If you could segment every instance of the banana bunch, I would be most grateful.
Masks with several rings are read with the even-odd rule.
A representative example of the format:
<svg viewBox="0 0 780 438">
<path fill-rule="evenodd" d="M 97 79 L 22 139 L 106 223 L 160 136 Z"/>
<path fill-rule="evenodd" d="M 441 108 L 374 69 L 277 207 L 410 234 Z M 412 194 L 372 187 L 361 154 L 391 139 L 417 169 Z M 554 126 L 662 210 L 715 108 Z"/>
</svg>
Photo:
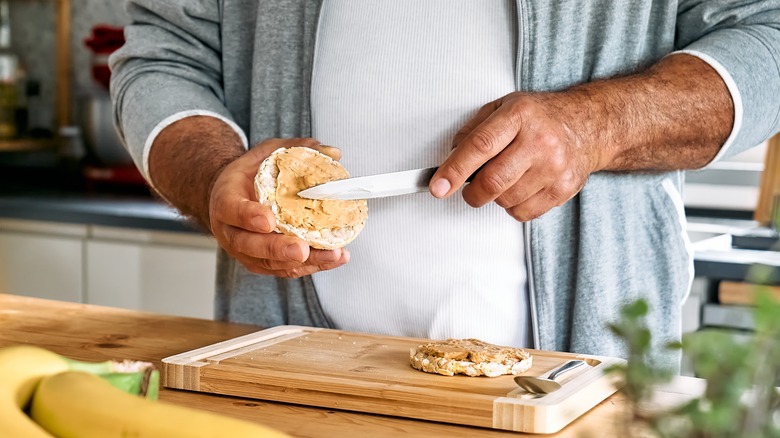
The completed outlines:
<svg viewBox="0 0 780 438">
<path fill-rule="evenodd" d="M 148 437 L 173 438 L 240 437 L 281 438 L 287 435 L 257 424 L 207 412 L 142 398 L 128 394 L 115 388 L 111 384 L 97 376 L 81 372 L 65 372 L 43 378 L 34 394 L 31 407 L 31 417 L 53 435 L 64 438 Z"/>
<path fill-rule="evenodd" d="M 84 362 L 72 360 L 45 349 L 32 346 L 13 346 L 0 348 L 0 423 L 4 437 L 51 437 L 48 433 L 26 415 L 24 411 L 28 406 L 39 383 L 43 377 L 71 370 L 75 370 L 105 376 L 107 384 L 115 386 L 118 391 L 127 391 L 134 394 L 144 394 L 149 397 L 157 398 L 159 375 L 151 363 L 127 361 Z"/>
<path fill-rule="evenodd" d="M 202 411 L 156 401 L 159 384 L 159 374 L 151 363 L 128 361 L 119 362 L 111 361 L 95 363 L 74 361 L 42 348 L 30 346 L 0 347 L 0 436 L 5 437 L 43 438 L 62 437 L 137 437 L 243 437 L 280 438 L 286 435 L 263 426 Z"/>
</svg>

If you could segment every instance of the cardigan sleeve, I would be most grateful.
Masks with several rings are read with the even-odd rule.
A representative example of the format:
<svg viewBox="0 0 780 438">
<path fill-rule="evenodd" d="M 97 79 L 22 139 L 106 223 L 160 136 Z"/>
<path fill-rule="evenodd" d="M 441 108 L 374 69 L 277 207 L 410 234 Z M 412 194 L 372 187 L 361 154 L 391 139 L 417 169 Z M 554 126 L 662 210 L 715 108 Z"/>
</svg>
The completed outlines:
<svg viewBox="0 0 780 438">
<path fill-rule="evenodd" d="M 730 91 L 735 109 L 734 129 L 714 161 L 742 152 L 762 142 L 780 130 L 780 0 L 768 0 L 748 2 L 732 0 L 682 0 L 679 5 L 675 45 L 678 51 L 696 56 L 713 66 L 723 79 Z"/>
<path fill-rule="evenodd" d="M 110 56 L 109 64 L 112 70 L 111 91 L 115 126 L 135 163 L 151 184 L 148 172 L 148 154 L 156 135 L 166 126 L 185 117 L 196 115 L 212 116 L 223 120 L 237 132 L 246 146 L 246 135 L 236 124 L 224 103 L 222 76 L 220 25 L 220 8 L 217 0 L 194 0 L 171 2 L 155 0 L 128 0 L 125 5 L 132 22 L 125 29 L 125 45 Z"/>
</svg>

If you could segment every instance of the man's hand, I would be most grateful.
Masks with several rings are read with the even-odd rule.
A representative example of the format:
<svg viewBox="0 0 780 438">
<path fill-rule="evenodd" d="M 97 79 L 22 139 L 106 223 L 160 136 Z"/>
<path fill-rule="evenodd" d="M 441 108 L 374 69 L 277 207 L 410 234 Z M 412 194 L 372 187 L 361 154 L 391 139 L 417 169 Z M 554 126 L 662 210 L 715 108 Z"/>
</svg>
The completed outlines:
<svg viewBox="0 0 780 438">
<path fill-rule="evenodd" d="M 517 220 L 526 221 L 536 218 L 574 197 L 584 186 L 590 174 L 599 171 L 662 171 L 700 168 L 712 160 L 726 140 L 733 127 L 734 107 L 728 89 L 719 74 L 704 61 L 686 54 L 677 54 L 667 57 L 645 71 L 637 74 L 583 84 L 563 91 L 544 93 L 515 92 L 484 106 L 453 138 L 454 149 L 432 178 L 429 190 L 438 198 L 450 196 L 476 171 L 473 181 L 462 191 L 465 201 L 476 208 L 494 201 Z"/>
<path fill-rule="evenodd" d="M 350 259 L 347 250 L 328 251 L 311 249 L 303 240 L 273 232 L 276 226 L 274 216 L 270 210 L 257 202 L 254 190 L 254 178 L 262 160 L 279 147 L 310 146 L 338 160 L 340 153 L 336 148 L 322 146 L 314 139 L 271 139 L 246 152 L 239 137 L 231 127 L 217 118 L 202 116 L 193 116 L 177 121 L 161 131 L 150 150 L 149 165 L 151 179 L 157 191 L 185 215 L 198 221 L 201 226 L 211 231 L 222 248 L 252 272 L 283 277 L 298 277 L 343 265 Z"/>
<path fill-rule="evenodd" d="M 262 143 L 228 165 L 220 172 L 213 185 L 209 203 L 210 229 L 222 248 L 252 272 L 290 278 L 299 277 L 342 266 L 349 261 L 349 253 L 343 249 L 329 250 L 313 249 L 304 241 L 296 237 L 273 232 L 276 226 L 274 215 L 269 208 L 257 202 L 254 187 L 254 179 L 261 162 L 279 147 L 306 146 L 338 159 L 340 154 L 337 148 L 322 146 L 314 139 L 272 139 Z"/>
<path fill-rule="evenodd" d="M 561 112 L 552 110 L 557 107 L 552 102 L 559 95 L 516 92 L 483 106 L 478 112 L 454 137 L 452 153 L 440 168 L 435 177 L 445 177 L 432 183 L 431 192 L 438 197 L 448 196 L 474 172 L 484 164 L 471 183 L 463 189 L 463 199 L 473 207 L 480 207 L 494 200 L 518 221 L 528 221 L 567 201 L 579 192 L 598 165 L 599 158 L 593 148 L 588 149 L 561 117 Z"/>
</svg>

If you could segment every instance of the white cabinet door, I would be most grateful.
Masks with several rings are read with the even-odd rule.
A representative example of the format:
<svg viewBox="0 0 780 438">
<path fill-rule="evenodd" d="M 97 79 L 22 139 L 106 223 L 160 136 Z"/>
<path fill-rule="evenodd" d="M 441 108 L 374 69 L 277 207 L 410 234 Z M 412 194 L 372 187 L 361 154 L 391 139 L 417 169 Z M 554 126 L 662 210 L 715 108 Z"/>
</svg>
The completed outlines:
<svg viewBox="0 0 780 438">
<path fill-rule="evenodd" d="M 86 243 L 86 262 L 87 266 L 85 303 L 137 310 L 142 309 L 141 293 L 142 287 L 140 264 L 142 257 L 142 245 L 112 242 L 90 241 Z"/>
<path fill-rule="evenodd" d="M 214 311 L 214 303 L 216 251 L 198 248 L 170 247 L 150 245 L 144 248 L 141 261 L 142 301 L 145 309 L 163 313 L 212 319 Z"/>
<path fill-rule="evenodd" d="M 173 236 L 161 233 L 132 231 L 117 229 L 98 229 L 93 231 L 93 238 L 88 241 L 86 250 L 87 272 L 86 303 L 142 310 L 159 313 L 212 319 L 213 313 L 216 255 L 216 247 L 202 236 Z"/>
<path fill-rule="evenodd" d="M 83 279 L 84 265 L 83 256 L 84 236 L 86 236 L 86 227 L 28 221 L 1 220 L 0 225 L 0 293 L 12 294 L 74 302 L 82 302 Z"/>
</svg>

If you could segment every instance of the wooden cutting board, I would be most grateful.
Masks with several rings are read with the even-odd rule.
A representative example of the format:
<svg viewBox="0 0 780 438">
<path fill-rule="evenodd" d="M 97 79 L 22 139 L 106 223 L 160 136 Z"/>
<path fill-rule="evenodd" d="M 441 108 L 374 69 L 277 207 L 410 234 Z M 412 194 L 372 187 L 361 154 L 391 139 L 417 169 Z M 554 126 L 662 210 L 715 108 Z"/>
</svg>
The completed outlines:
<svg viewBox="0 0 780 438">
<path fill-rule="evenodd" d="M 411 368 L 409 361 L 409 349 L 431 340 L 366 334 L 345 331 L 295 326 L 278 326 L 163 359 L 162 385 L 172 388 L 412 418 L 532 433 L 552 433 L 558 431 L 616 391 L 615 378 L 602 372 L 609 366 L 624 363 L 622 359 L 535 350 L 530 350 L 534 364 L 526 374 L 542 375 L 572 358 L 584 359 L 590 366 L 579 368 L 560 378 L 562 389 L 544 396 L 534 396 L 517 387 L 512 376 L 488 377 L 446 376 L 425 373 Z"/>
</svg>

